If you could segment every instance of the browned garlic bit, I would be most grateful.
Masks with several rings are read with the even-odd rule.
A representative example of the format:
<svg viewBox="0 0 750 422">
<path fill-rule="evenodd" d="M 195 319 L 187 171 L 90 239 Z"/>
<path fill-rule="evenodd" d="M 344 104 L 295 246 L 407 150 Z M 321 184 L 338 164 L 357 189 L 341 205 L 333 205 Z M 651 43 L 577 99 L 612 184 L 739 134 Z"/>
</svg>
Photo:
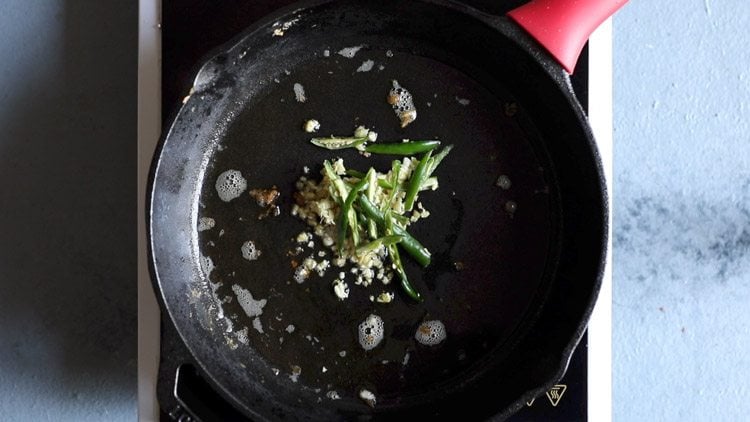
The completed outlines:
<svg viewBox="0 0 750 422">
<path fill-rule="evenodd" d="M 280 195 L 277 187 L 273 186 L 271 189 L 252 189 L 249 193 L 252 198 L 256 200 L 258 206 L 265 207 L 271 205 L 273 205 Z"/>
<path fill-rule="evenodd" d="M 417 119 L 417 111 L 414 105 L 412 96 L 410 92 L 398 84 L 398 81 L 393 80 L 393 87 L 390 91 L 387 98 L 387 102 L 392 106 L 394 111 L 401 122 L 402 129 Z"/>
<path fill-rule="evenodd" d="M 265 207 L 265 211 L 258 216 L 258 219 L 262 219 L 270 215 L 277 216 L 280 214 L 280 210 L 276 202 L 280 195 L 277 187 L 275 185 L 270 189 L 254 189 L 250 190 L 249 194 L 256 202 L 258 206 Z"/>
</svg>

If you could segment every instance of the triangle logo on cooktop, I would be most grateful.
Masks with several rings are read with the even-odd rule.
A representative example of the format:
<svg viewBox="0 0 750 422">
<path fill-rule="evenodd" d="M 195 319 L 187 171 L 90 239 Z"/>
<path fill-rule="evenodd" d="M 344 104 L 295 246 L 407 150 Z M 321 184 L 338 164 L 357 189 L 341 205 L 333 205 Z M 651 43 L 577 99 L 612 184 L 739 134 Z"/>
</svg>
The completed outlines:
<svg viewBox="0 0 750 422">
<path fill-rule="evenodd" d="M 554 386 L 546 393 L 547 397 L 552 405 L 554 407 L 558 406 L 559 403 L 567 388 L 567 385 L 562 384 L 558 384 Z"/>
</svg>

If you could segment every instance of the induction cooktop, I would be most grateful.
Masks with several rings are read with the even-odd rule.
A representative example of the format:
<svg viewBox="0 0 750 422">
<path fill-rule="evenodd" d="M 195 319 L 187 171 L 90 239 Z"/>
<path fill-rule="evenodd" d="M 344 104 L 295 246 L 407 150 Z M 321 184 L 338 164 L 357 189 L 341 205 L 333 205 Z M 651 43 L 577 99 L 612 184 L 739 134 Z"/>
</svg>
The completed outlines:
<svg viewBox="0 0 750 422">
<path fill-rule="evenodd" d="M 294 3 L 288 0 L 231 2 L 218 2 L 203 0 L 161 0 L 161 17 L 157 14 L 159 3 L 154 0 L 141 0 L 141 61 L 152 68 L 142 66 L 141 78 L 152 78 L 150 82 L 141 79 L 139 109 L 140 114 L 158 107 L 166 125 L 179 108 L 183 97 L 187 94 L 199 65 L 210 51 L 230 40 L 250 24 L 277 9 Z M 214 421 L 249 420 L 222 399 L 201 376 L 196 364 L 168 318 L 155 319 L 146 317 L 145 313 L 158 314 L 151 299 L 140 304 L 139 374 L 139 414 L 142 421 L 156 417 L 168 421 Z M 609 390 L 609 356 L 595 356 L 596 369 L 591 367 L 590 335 L 586 333 L 572 357 L 566 375 L 550 391 L 530 401 L 509 421 L 574 421 L 610 419 L 608 396 L 591 391 L 592 388 Z M 576 94 L 584 109 L 588 109 L 591 98 L 599 104 L 608 98 L 590 97 L 591 81 L 597 79 L 601 85 L 601 77 L 592 79 L 591 69 L 607 71 L 608 50 L 603 50 L 605 66 L 597 65 L 598 56 L 592 56 L 587 46 L 571 79 Z M 524 1 L 497 1 L 473 0 L 465 2 L 487 13 L 501 15 Z M 141 161 L 150 161 L 154 142 L 153 134 L 158 122 L 152 122 L 150 138 L 146 126 L 139 125 L 139 142 Z M 592 325 L 608 327 L 597 338 L 604 336 L 603 345 L 592 348 L 599 353 L 609 353 L 608 311 L 597 309 L 594 318 L 603 313 L 604 325 L 592 319 Z M 611 160 L 611 147 L 600 145 L 606 166 Z M 609 302 L 607 287 L 611 281 L 607 277 L 600 302 Z M 146 362 L 155 362 L 153 353 L 159 353 L 158 372 Z M 139 294 L 149 295 L 150 281 L 146 280 Z M 159 96 L 143 91 L 159 85 Z M 597 135 L 598 142 L 610 142 L 611 137 Z M 154 343 L 156 329 L 153 325 L 160 325 L 160 335 Z M 600 372 L 607 371 L 599 377 L 592 377 L 592 371 Z M 150 39 L 155 39 L 155 46 L 144 45 Z M 143 99 L 152 99 L 151 108 Z M 158 56 L 143 55 L 150 51 Z M 154 385 L 157 401 L 153 401 Z M 601 43 L 609 48 L 607 39 Z M 158 74 L 159 59 L 162 70 Z M 603 361 L 607 367 L 600 367 Z M 594 414 L 602 416 L 595 419 Z"/>
</svg>

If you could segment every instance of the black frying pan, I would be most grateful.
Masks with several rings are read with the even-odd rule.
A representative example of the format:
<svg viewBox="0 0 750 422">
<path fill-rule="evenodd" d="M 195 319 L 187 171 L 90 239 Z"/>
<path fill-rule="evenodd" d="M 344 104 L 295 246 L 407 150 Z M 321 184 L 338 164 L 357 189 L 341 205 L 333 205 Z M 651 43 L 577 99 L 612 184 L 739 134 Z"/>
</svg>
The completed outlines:
<svg viewBox="0 0 750 422">
<path fill-rule="evenodd" d="M 227 400 L 252 419 L 329 420 L 355 418 L 507 416 L 560 379 L 587 322 L 599 288 L 605 253 L 607 217 L 603 175 L 590 129 L 570 87 L 568 76 L 554 59 L 514 23 L 448 1 L 372 2 L 322 2 L 305 3 L 260 22 L 206 63 L 197 76 L 194 87 L 164 139 L 153 166 L 149 218 L 153 278 L 163 306 L 206 377 Z M 351 167 L 387 169 L 392 156 L 366 158 L 345 151 L 336 154 L 311 146 L 300 124 L 310 117 L 321 121 L 323 134 L 347 134 L 359 123 L 376 129 L 381 139 L 438 138 L 456 146 L 439 170 L 440 189 L 420 197 L 433 215 L 415 225 L 412 233 L 434 253 L 433 264 L 424 270 L 407 260 L 407 272 L 427 300 L 418 305 L 393 286 L 353 287 L 350 299 L 339 303 L 329 287 L 338 270 L 300 285 L 293 282 L 288 251 L 296 246 L 292 239 L 307 226 L 290 215 L 294 183 L 308 165 L 316 175 L 323 160 L 341 155 Z M 259 209 L 247 194 L 231 202 L 221 202 L 214 187 L 217 176 L 227 169 L 240 170 L 251 188 L 280 187 L 282 215 L 258 221 Z M 394 78 L 413 93 L 419 114 L 415 122 L 402 130 L 385 97 Z M 356 342 L 356 326 L 371 312 L 380 315 L 387 325 L 384 344 L 367 353 Z M 424 319 L 444 321 L 449 338 L 431 349 L 414 343 L 413 332 Z M 267 301 L 257 322 L 245 314 L 236 297 L 240 290 Z M 264 252 L 256 262 L 244 261 L 239 247 L 250 239 Z M 395 302 L 384 306 L 368 300 L 384 289 L 398 293 Z M 378 403 L 373 410 L 356 396 L 363 387 L 377 394 Z M 296 82 L 305 87 L 307 102 L 297 102 L 292 88 Z M 217 222 L 211 230 L 199 231 L 197 223 L 205 216 Z M 513 184 L 506 190 L 494 185 L 499 175 L 507 175 Z M 362 46 L 352 59 L 337 54 L 342 48 Z M 376 63 L 368 73 L 355 71 L 368 59 Z M 342 398 L 334 401 L 326 394 L 332 390 Z"/>
</svg>

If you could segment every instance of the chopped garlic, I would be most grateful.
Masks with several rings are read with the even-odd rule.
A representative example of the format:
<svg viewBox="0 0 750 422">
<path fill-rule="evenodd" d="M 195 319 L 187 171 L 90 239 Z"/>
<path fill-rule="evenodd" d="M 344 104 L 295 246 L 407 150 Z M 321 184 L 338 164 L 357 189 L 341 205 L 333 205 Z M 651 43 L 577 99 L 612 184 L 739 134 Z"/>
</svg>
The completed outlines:
<svg viewBox="0 0 750 422">
<path fill-rule="evenodd" d="M 308 133 L 312 133 L 318 131 L 320 128 L 320 124 L 317 120 L 313 119 L 311 119 L 306 121 L 303 127 L 304 131 Z"/>
<path fill-rule="evenodd" d="M 362 389 L 359 393 L 359 397 L 367 404 L 372 408 L 374 408 L 376 404 L 376 397 L 373 393 L 368 390 L 364 389 Z"/>
<path fill-rule="evenodd" d="M 314 270 L 317 265 L 316 261 L 312 258 L 306 258 L 303 262 L 303 266 L 309 270 Z"/>
<path fill-rule="evenodd" d="M 358 254 L 354 253 L 355 245 L 347 238 L 344 245 L 338 245 L 337 219 L 340 212 L 340 205 L 333 199 L 331 191 L 336 189 L 324 170 L 320 172 L 324 176 L 319 180 L 312 179 L 307 176 L 301 176 L 296 183 L 295 203 L 292 207 L 292 214 L 309 224 L 310 232 L 299 233 L 297 240 L 300 246 L 308 245 L 310 249 L 322 243 L 329 251 L 318 250 L 310 251 L 313 255 L 301 264 L 304 269 L 295 274 L 295 280 L 300 284 L 315 272 L 322 278 L 331 266 L 335 266 L 338 279 L 332 282 L 333 291 L 340 300 L 347 298 L 349 293 L 349 287 L 343 279 L 347 272 L 353 273 L 351 282 L 367 288 L 376 280 L 387 286 L 395 277 L 386 247 L 381 246 L 373 250 Z M 390 204 L 392 212 L 404 217 L 404 228 L 411 223 L 430 215 L 421 202 L 417 202 L 413 211 L 408 213 L 404 211 L 405 192 L 398 192 Z M 385 174 L 376 174 L 377 179 L 389 181 L 397 178 L 402 184 L 408 181 L 419 163 L 417 159 L 402 157 L 399 174 L 393 175 L 391 170 Z M 374 204 L 382 204 L 389 200 L 390 194 L 387 189 L 374 184 L 374 188 L 367 194 L 372 196 Z M 347 171 L 342 158 L 329 161 L 334 173 L 351 182 L 352 177 L 346 175 Z M 377 133 L 361 126 L 356 129 L 354 136 L 365 137 L 372 141 L 377 137 Z M 380 303 L 389 303 L 395 298 L 395 294 L 383 292 L 370 298 L 373 303 L 376 299 Z M 321 241 L 316 245 L 313 241 L 313 233 Z M 329 255 L 329 260 L 315 261 Z M 343 254 L 339 256 L 339 247 L 343 248 Z M 352 267 L 345 269 L 348 262 Z"/>
<path fill-rule="evenodd" d="M 295 271 L 294 278 L 297 283 L 300 284 L 306 281 L 309 277 L 311 272 L 310 271 L 306 266 L 299 266 Z"/>
<path fill-rule="evenodd" d="M 390 303 L 394 298 L 394 293 L 390 292 L 383 292 L 377 297 L 376 301 L 379 303 Z"/>
<path fill-rule="evenodd" d="M 346 168 L 345 168 L 343 163 L 343 159 L 339 158 L 332 162 L 332 167 L 336 174 L 339 175 L 344 175 L 346 172 Z"/>
<path fill-rule="evenodd" d="M 305 243 L 309 241 L 310 239 L 310 235 L 306 232 L 302 232 L 298 234 L 296 238 L 297 243 Z"/>
<path fill-rule="evenodd" d="M 335 295 L 341 300 L 345 300 L 349 295 L 349 289 L 348 284 L 344 281 L 340 279 L 336 279 L 333 283 L 333 287 Z"/>
<path fill-rule="evenodd" d="M 353 136 L 354 134 L 354 138 L 363 138 L 368 137 L 369 133 L 369 130 L 363 126 L 358 126 L 355 130 Z"/>
<path fill-rule="evenodd" d="M 316 268 L 315 268 L 319 276 L 322 277 L 324 276 L 326 271 L 330 266 L 330 262 L 327 260 L 323 260 L 318 263 L 317 262 Z"/>
</svg>

